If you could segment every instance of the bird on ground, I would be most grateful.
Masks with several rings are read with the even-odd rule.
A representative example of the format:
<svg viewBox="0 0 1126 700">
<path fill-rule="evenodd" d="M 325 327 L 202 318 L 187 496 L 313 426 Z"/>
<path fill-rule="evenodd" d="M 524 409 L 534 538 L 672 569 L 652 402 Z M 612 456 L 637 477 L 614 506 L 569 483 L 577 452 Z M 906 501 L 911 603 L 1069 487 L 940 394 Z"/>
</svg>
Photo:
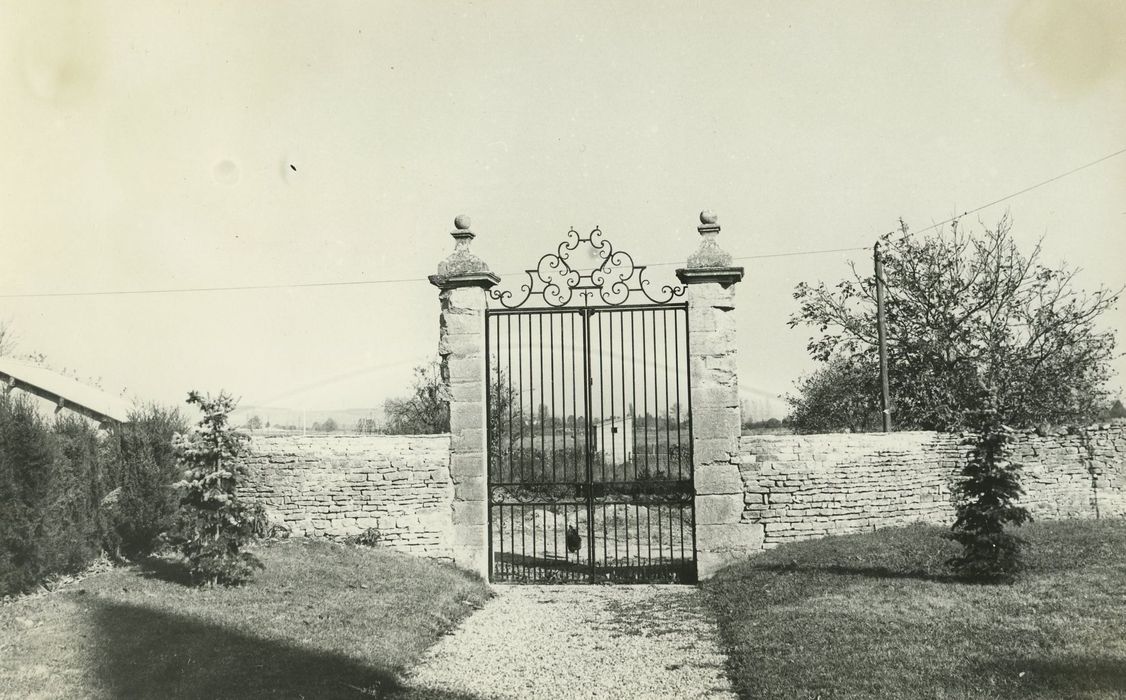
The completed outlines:
<svg viewBox="0 0 1126 700">
<path fill-rule="evenodd" d="M 574 526 L 567 526 L 566 531 L 566 539 L 565 537 L 567 551 L 571 553 L 576 553 L 580 550 L 582 543 L 582 539 L 577 530 Z"/>
</svg>

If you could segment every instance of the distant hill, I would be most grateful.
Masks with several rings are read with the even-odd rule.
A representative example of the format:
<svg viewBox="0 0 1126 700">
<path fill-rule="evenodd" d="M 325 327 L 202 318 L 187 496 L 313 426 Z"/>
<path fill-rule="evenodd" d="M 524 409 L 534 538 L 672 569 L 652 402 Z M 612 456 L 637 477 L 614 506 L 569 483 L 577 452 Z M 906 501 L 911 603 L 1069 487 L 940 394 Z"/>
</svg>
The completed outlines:
<svg viewBox="0 0 1126 700">
<path fill-rule="evenodd" d="M 258 416 L 264 427 L 267 423 L 272 426 L 296 426 L 299 430 L 303 425 L 311 430 L 314 423 L 322 423 L 331 418 L 343 430 L 352 429 L 361 418 L 371 418 L 382 424 L 384 417 L 383 406 L 367 408 L 335 409 L 296 409 L 284 407 L 240 406 L 232 414 L 232 425 L 243 427 L 252 416 Z"/>
</svg>

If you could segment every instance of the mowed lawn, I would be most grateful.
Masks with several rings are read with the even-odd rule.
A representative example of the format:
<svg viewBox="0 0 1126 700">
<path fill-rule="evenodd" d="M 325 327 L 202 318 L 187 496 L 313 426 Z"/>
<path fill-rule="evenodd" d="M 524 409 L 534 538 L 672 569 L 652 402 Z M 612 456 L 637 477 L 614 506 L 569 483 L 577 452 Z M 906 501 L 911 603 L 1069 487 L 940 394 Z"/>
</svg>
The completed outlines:
<svg viewBox="0 0 1126 700">
<path fill-rule="evenodd" d="M 1126 521 L 1107 520 L 1034 523 L 1017 532 L 1030 543 L 1028 572 L 1014 585 L 972 585 L 951 580 L 945 561 L 960 550 L 944 537 L 944 528 L 917 526 L 785 545 L 728 569 L 704 585 L 705 595 L 717 615 L 729 656 L 729 675 L 742 698 L 1126 698 Z"/>
<path fill-rule="evenodd" d="M 295 540 L 257 549 L 267 568 L 242 588 L 199 589 L 183 585 L 183 569 L 163 560 L 97 574 L 50 595 L 23 599 L 0 607 L 0 697 L 256 698 L 261 697 L 314 698 L 385 697 L 395 691 L 397 674 L 414 663 L 429 645 L 490 596 L 484 582 L 454 568 L 386 550 Z"/>
</svg>

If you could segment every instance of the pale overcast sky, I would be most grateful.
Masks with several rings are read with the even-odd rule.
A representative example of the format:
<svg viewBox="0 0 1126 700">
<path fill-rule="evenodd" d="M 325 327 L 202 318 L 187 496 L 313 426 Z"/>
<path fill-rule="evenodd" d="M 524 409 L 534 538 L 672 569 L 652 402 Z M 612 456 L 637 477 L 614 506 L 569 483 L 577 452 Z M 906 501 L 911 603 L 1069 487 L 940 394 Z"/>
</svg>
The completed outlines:
<svg viewBox="0 0 1126 700">
<path fill-rule="evenodd" d="M 438 292 L 422 280 L 453 247 L 448 234 L 458 213 L 472 216 L 476 252 L 501 274 L 530 267 L 569 230 L 599 227 L 641 263 L 682 262 L 697 244 L 697 212 L 708 207 L 719 214 L 721 244 L 737 257 L 869 245 L 901 216 L 918 229 L 1126 147 L 1126 4 L 1110 0 L 915 2 L 506 3 L 498 2 L 191 2 L 0 2 L 0 232 L 5 238 L 0 294 L 158 289 L 413 278 L 413 283 L 160 295 L 0 298 L 0 311 L 28 350 L 141 399 L 180 403 L 189 389 L 228 389 L 248 402 L 314 409 L 374 406 L 407 387 L 412 366 L 436 353 Z M 1008 208 L 1026 248 L 1043 235 L 1045 259 L 1081 265 L 1085 286 L 1126 284 L 1126 154 L 980 213 L 989 224 Z M 738 296 L 741 383 L 749 390 L 778 395 L 812 365 L 804 351 L 807 333 L 786 328 L 796 282 L 839 279 L 850 257 L 867 264 L 867 252 L 748 260 Z M 1126 310 L 1107 319 L 1126 329 Z"/>
</svg>

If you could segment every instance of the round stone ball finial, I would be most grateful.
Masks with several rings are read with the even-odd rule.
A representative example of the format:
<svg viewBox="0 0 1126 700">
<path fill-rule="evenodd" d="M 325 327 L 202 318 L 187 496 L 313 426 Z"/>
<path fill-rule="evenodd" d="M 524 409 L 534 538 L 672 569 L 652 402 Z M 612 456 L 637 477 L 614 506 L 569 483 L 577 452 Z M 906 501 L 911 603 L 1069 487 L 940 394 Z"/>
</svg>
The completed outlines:
<svg viewBox="0 0 1126 700">
<path fill-rule="evenodd" d="M 466 231 L 470 229 L 471 224 L 471 220 L 469 216 L 462 214 L 455 217 L 454 224 L 456 229 L 462 231 Z"/>
<path fill-rule="evenodd" d="M 712 225 L 716 224 L 718 216 L 711 210 L 705 210 L 700 213 L 700 220 L 702 224 L 707 225 Z"/>
</svg>

